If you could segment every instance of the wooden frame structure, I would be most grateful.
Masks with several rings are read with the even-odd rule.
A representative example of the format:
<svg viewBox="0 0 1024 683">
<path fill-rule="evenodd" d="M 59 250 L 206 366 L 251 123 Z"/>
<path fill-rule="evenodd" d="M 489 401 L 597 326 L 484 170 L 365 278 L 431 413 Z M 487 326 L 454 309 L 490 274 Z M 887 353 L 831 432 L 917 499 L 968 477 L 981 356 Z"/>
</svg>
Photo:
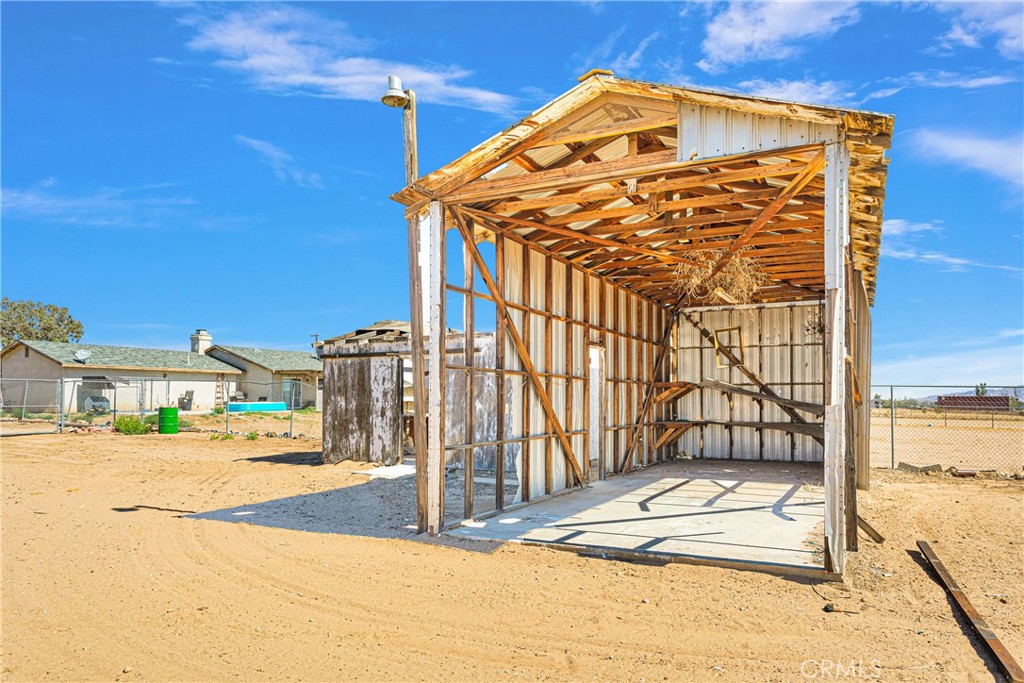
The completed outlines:
<svg viewBox="0 0 1024 683">
<path fill-rule="evenodd" d="M 426 414 L 418 414 L 417 466 L 418 514 L 420 529 L 436 535 L 447 525 L 587 484 L 590 479 L 664 461 L 678 455 L 680 438 L 713 429 L 751 430 L 761 439 L 757 457 L 778 460 L 763 434 L 781 432 L 786 439 L 814 444 L 810 457 L 823 460 L 826 490 L 826 571 L 842 573 L 846 551 L 855 549 L 856 484 L 867 487 L 867 412 L 857 388 L 870 384 L 870 303 L 874 295 L 892 117 L 619 79 L 607 72 L 591 72 L 572 90 L 449 165 L 416 180 L 393 197 L 408 207 L 411 250 L 428 263 L 412 262 L 413 328 L 425 332 L 412 351 L 426 374 Z M 727 357 L 728 382 L 703 372 L 687 381 L 678 350 L 682 334 L 692 327 L 714 342 L 694 312 L 722 302 L 680 295 L 680 267 L 703 267 L 717 273 L 734 259 L 745 259 L 767 278 L 752 300 L 754 307 L 801 305 L 821 312 L 814 400 L 781 394 L 726 347 L 712 347 L 707 358 Z M 493 308 L 497 347 L 493 367 L 478 366 L 471 351 L 480 307 Z M 451 372 L 465 377 L 467 413 L 457 438 L 447 426 L 444 390 Z M 589 347 L 604 348 L 603 421 L 590 414 Z M 445 516 L 446 469 L 463 471 L 464 505 L 452 521 Z M 460 318 L 467 340 L 461 359 L 445 352 L 444 329 Z M 480 405 L 473 388 L 481 376 L 493 377 L 497 388 L 495 405 Z M 478 501 L 476 464 L 487 450 L 490 502 Z M 725 395 L 730 406 L 728 419 L 707 419 L 704 402 Z M 482 434 L 473 422 L 481 410 L 498 415 L 494 434 Z M 733 400 L 757 403 L 757 418 L 732 415 Z M 591 427 L 602 423 L 600 454 L 589 453 Z M 461 299 L 461 311 L 449 309 L 449 299 Z"/>
</svg>

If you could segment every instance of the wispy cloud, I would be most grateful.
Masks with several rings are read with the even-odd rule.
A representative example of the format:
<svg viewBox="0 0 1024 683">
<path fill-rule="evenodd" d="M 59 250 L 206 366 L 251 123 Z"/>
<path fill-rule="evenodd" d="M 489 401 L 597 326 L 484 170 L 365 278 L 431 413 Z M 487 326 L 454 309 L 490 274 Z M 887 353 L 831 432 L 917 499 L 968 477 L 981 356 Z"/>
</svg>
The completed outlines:
<svg viewBox="0 0 1024 683">
<path fill-rule="evenodd" d="M 515 105 L 513 98 L 505 94 L 463 84 L 473 73 L 455 65 L 422 66 L 368 56 L 373 44 L 352 34 L 347 25 L 301 7 L 286 5 L 258 5 L 221 14 L 193 13 L 182 22 L 195 28 L 196 34 L 187 44 L 190 49 L 217 55 L 216 66 L 243 74 L 255 88 L 278 95 L 303 95 L 342 99 L 375 101 L 379 99 L 385 77 L 395 73 L 425 101 L 507 114 Z"/>
<path fill-rule="evenodd" d="M 950 52 L 957 47 L 980 48 L 986 39 L 994 38 L 996 48 L 1002 56 L 1008 59 L 1019 60 L 1024 52 L 1024 6 L 1019 2 L 942 2 L 934 4 L 937 9 L 951 15 L 951 25 L 948 31 L 939 38 L 937 48 L 940 52 Z"/>
<path fill-rule="evenodd" d="M 594 68 L 608 69 L 613 71 L 617 76 L 628 76 L 634 74 L 642 64 L 644 53 L 652 42 L 656 40 L 660 34 L 655 31 L 645 36 L 634 46 L 623 49 L 618 45 L 628 27 L 624 25 L 610 34 L 596 46 L 587 51 L 580 51 L 571 56 L 576 70 L 582 73 Z"/>
<path fill-rule="evenodd" d="M 1003 85 L 1020 81 L 1019 76 L 1004 74 L 980 73 L 960 73 L 941 70 L 929 70 L 912 72 L 903 76 L 886 78 L 878 83 L 880 87 L 866 95 L 860 102 L 889 97 L 909 88 L 934 88 L 972 90 Z"/>
<path fill-rule="evenodd" d="M 701 45 L 705 58 L 697 63 L 698 68 L 710 73 L 720 73 L 730 66 L 748 62 L 787 59 L 799 53 L 801 43 L 811 39 L 827 37 L 859 20 L 860 15 L 855 2 L 835 1 L 797 2 L 761 2 L 753 3 L 732 1 L 725 9 L 714 15 L 706 27 L 706 36 Z"/>
<path fill-rule="evenodd" d="M 297 166 L 293 156 L 284 150 L 268 142 L 238 134 L 234 137 L 239 143 L 257 152 L 263 162 L 270 166 L 276 176 L 282 180 L 289 180 L 302 187 L 308 187 L 320 189 L 324 187 L 320 174 L 305 171 Z"/>
<path fill-rule="evenodd" d="M 760 79 L 752 79 L 739 83 L 739 88 L 744 92 L 755 96 L 772 98 L 789 101 L 822 104 L 840 104 L 848 102 L 856 98 L 856 91 L 845 84 L 837 81 L 793 80 L 779 79 L 771 81 Z"/>
<path fill-rule="evenodd" d="M 163 184 L 132 188 L 107 188 L 86 192 L 60 192 L 56 180 L 49 178 L 37 185 L 27 188 L 4 188 L 2 192 L 2 210 L 5 218 L 29 218 L 47 223 L 112 228 L 151 228 L 166 224 L 169 219 L 181 217 L 197 201 L 189 196 L 168 196 L 155 192 L 169 185 Z"/>
<path fill-rule="evenodd" d="M 992 269 L 1021 274 L 1024 269 L 1014 266 L 986 263 L 936 250 L 922 243 L 923 239 L 929 234 L 934 235 L 942 233 L 943 227 L 941 221 L 929 222 L 918 222 L 896 218 L 883 221 L 883 237 L 881 251 L 881 256 L 895 259 L 920 262 L 942 267 L 946 272 L 961 272 L 977 268 Z"/>
<path fill-rule="evenodd" d="M 1024 188 L 1024 136 L 997 138 L 987 137 L 961 130 L 944 130 L 924 128 L 914 131 L 911 135 L 911 144 L 918 154 L 924 158 L 948 162 L 986 174 Z"/>
</svg>

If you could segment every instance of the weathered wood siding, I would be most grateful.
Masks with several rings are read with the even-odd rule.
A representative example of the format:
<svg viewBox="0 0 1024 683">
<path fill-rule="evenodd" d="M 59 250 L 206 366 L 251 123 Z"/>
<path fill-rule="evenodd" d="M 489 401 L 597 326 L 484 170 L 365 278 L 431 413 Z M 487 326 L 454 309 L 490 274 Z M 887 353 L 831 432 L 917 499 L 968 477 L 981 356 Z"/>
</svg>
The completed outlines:
<svg viewBox="0 0 1024 683">
<path fill-rule="evenodd" d="M 324 425 L 323 460 L 327 463 L 335 463 L 347 459 L 392 465 L 401 462 L 403 449 L 402 406 L 402 359 L 395 357 L 378 356 L 370 357 L 324 358 L 325 392 L 328 398 L 323 414 Z"/>
</svg>

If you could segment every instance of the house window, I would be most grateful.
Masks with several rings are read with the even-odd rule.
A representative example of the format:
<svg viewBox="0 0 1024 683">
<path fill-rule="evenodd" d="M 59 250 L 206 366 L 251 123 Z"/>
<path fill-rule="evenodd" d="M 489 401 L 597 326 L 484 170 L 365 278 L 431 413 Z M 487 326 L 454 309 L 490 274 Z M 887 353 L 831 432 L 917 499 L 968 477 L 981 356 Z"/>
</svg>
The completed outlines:
<svg viewBox="0 0 1024 683">
<path fill-rule="evenodd" d="M 24 357 L 27 358 L 28 358 L 30 354 L 30 350 L 29 347 L 25 346 L 24 349 Z"/>
</svg>

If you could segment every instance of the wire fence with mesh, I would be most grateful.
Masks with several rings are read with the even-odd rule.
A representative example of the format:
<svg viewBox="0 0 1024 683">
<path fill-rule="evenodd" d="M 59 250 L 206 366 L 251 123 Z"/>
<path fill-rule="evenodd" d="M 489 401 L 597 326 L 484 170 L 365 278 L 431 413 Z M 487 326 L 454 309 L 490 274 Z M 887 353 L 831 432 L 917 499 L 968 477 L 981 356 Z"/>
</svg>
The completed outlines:
<svg viewBox="0 0 1024 683">
<path fill-rule="evenodd" d="M 322 439 L 322 387 L 295 380 L 263 383 L 208 380 L 168 380 L 159 378 L 101 377 L 95 378 L 42 379 L 3 378 L 0 382 L 0 436 L 24 435 L 59 432 L 74 429 L 92 429 L 112 426 L 119 416 L 134 415 L 152 421 L 161 407 L 178 407 L 180 428 L 233 433 L 256 438 L 270 436 L 299 436 Z"/>
<path fill-rule="evenodd" d="M 945 471 L 952 467 L 959 471 L 1024 473 L 1024 386 L 914 386 L 872 385 L 871 390 L 871 464 L 875 467 L 899 468 L 900 462 L 917 468 L 938 465 Z"/>
</svg>

